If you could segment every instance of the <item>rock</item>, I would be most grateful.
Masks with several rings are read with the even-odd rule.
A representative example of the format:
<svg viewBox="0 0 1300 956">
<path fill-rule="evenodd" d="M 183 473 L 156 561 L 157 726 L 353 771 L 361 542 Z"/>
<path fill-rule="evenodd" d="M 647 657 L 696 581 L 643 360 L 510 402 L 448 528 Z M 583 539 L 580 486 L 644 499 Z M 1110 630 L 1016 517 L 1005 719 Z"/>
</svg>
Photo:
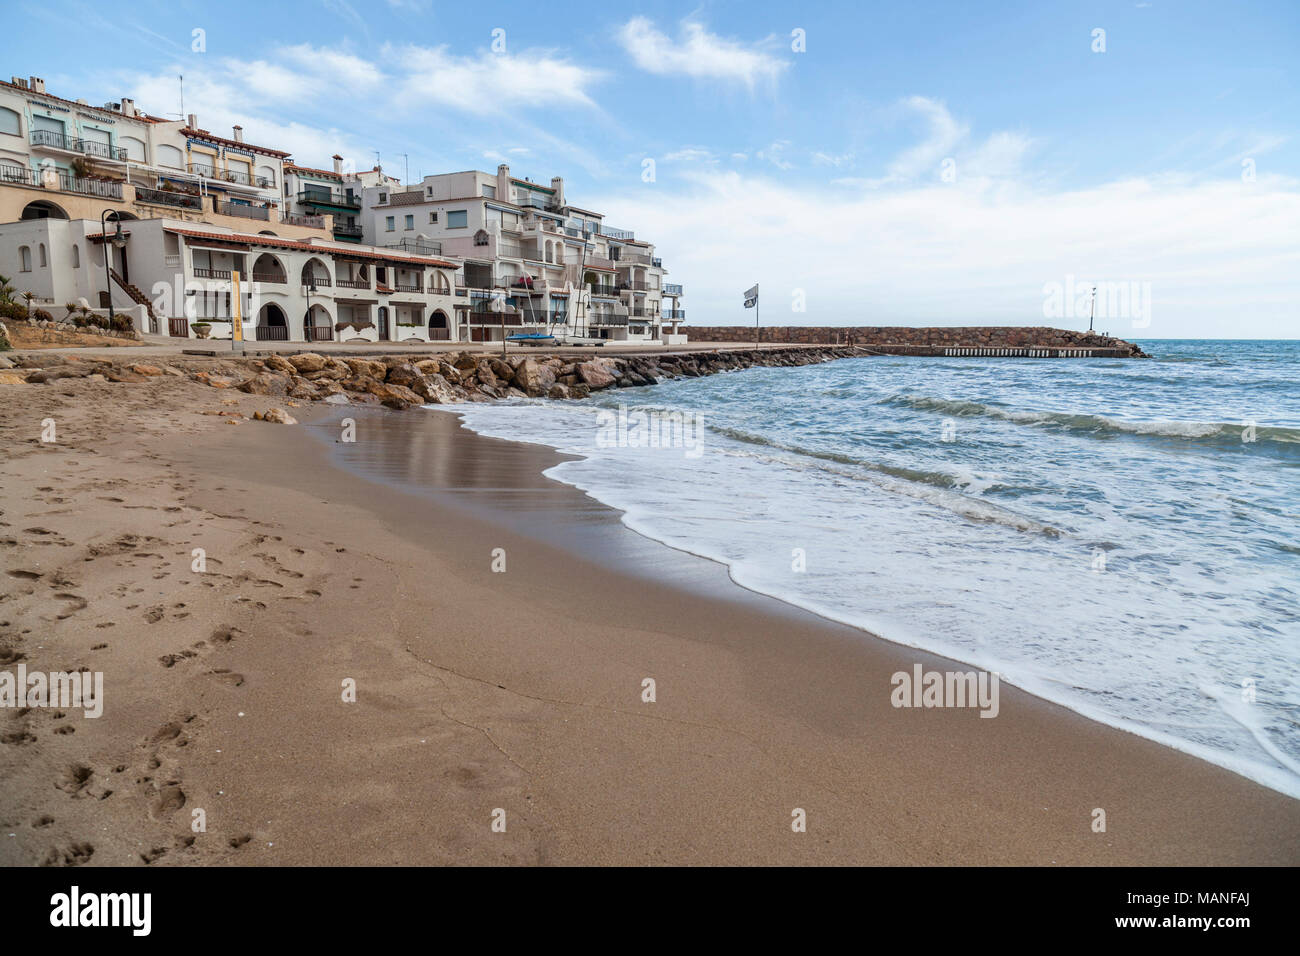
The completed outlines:
<svg viewBox="0 0 1300 956">
<path fill-rule="evenodd" d="M 386 375 L 387 367 L 381 362 L 357 358 L 350 358 L 345 360 L 352 377 L 359 378 L 370 378 L 382 381 Z"/>
<path fill-rule="evenodd" d="M 273 354 L 266 359 L 264 363 L 266 367 L 274 371 L 290 374 L 297 372 L 296 367 L 283 357 L 277 354 Z"/>
<path fill-rule="evenodd" d="M 477 358 L 469 352 L 462 352 L 457 354 L 451 363 L 458 371 L 468 371 L 472 372 L 477 369 L 479 363 Z"/>
<path fill-rule="evenodd" d="M 409 388 L 400 385 L 376 382 L 368 391 L 375 396 L 386 406 L 397 409 L 404 409 L 411 406 L 423 404 L 421 397 Z"/>
<path fill-rule="evenodd" d="M 519 364 L 514 373 L 514 384 L 527 395 L 535 397 L 547 394 L 556 381 L 554 370 L 548 365 L 540 364 L 531 358 L 525 358 Z"/>
<path fill-rule="evenodd" d="M 347 405 L 351 403 L 348 398 L 343 392 L 339 392 L 328 395 L 324 398 L 324 402 L 334 405 Z"/>
<path fill-rule="evenodd" d="M 513 378 L 515 371 L 514 367 L 498 358 L 493 358 L 487 361 L 495 377 L 507 383 Z"/>
<path fill-rule="evenodd" d="M 157 377 L 163 375 L 163 370 L 156 366 L 145 364 L 134 364 L 129 368 L 138 374 L 148 377 Z"/>
<path fill-rule="evenodd" d="M 557 382 L 551 386 L 547 393 L 547 398 L 556 400 L 569 399 L 572 397 L 568 386 Z"/>
<path fill-rule="evenodd" d="M 27 378 L 25 373 L 9 370 L 0 370 L 0 385 L 4 385 L 27 384 Z"/>
<path fill-rule="evenodd" d="M 267 422 L 288 425 L 296 424 L 299 422 L 287 412 L 281 408 L 271 408 L 263 414 L 262 420 Z"/>
<path fill-rule="evenodd" d="M 436 359 L 425 359 L 414 363 L 417 370 L 422 374 L 427 375 L 437 373 L 441 373 L 441 366 L 443 363 Z"/>
<path fill-rule="evenodd" d="M 280 373 L 260 372 L 237 386 L 238 390 L 251 394 L 263 395 L 280 396 L 287 394 L 290 386 L 289 379 Z"/>
<path fill-rule="evenodd" d="M 300 373 L 319 371 L 326 367 L 327 358 L 317 353 L 304 353 L 288 357 L 288 362 Z"/>
<path fill-rule="evenodd" d="M 325 380 L 339 380 L 347 378 L 352 374 L 345 364 L 342 368 L 330 366 L 314 372 L 305 373 L 303 377 L 309 380 L 318 382 Z"/>
<path fill-rule="evenodd" d="M 338 381 L 326 379 L 316 383 L 317 397 L 325 397 L 338 394 L 342 394 L 344 390 L 341 384 Z"/>
<path fill-rule="evenodd" d="M 492 369 L 491 365 L 486 359 L 479 362 L 476 368 L 476 376 L 478 381 L 484 386 L 494 388 L 499 384 L 496 376 Z"/>
<path fill-rule="evenodd" d="M 316 387 L 311 383 L 303 379 L 298 379 L 288 393 L 291 398 L 299 399 L 314 400 L 318 394 Z"/>
<path fill-rule="evenodd" d="M 389 367 L 385 381 L 393 384 L 403 386 L 418 391 L 415 384 L 423 382 L 424 376 L 415 366 L 408 363 L 401 363 Z"/>
<path fill-rule="evenodd" d="M 0 354 L 0 369 L 10 369 L 14 367 L 14 362 L 8 358 Z"/>
<path fill-rule="evenodd" d="M 613 384 L 615 380 L 614 376 L 602 365 L 596 362 L 585 362 L 577 365 L 577 374 L 583 383 L 593 390 L 605 388 Z"/>
<path fill-rule="evenodd" d="M 105 368 L 103 371 L 104 376 L 111 382 L 122 383 L 141 383 L 147 381 L 146 376 L 135 372 L 129 369 L 121 369 L 111 366 Z"/>
</svg>

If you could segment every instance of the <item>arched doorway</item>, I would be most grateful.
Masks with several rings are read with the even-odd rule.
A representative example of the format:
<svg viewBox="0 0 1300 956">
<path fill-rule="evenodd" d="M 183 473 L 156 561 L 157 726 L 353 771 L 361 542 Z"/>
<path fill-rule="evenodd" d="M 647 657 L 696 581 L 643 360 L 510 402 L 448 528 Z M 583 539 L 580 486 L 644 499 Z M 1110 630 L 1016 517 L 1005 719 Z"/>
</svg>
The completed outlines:
<svg viewBox="0 0 1300 956">
<path fill-rule="evenodd" d="M 377 311 L 378 313 L 378 340 L 385 341 L 389 339 L 388 307 L 380 306 Z"/>
<path fill-rule="evenodd" d="M 330 287 L 332 283 L 328 267 L 318 258 L 313 257 L 302 267 L 301 278 L 303 286 L 310 289 L 321 287 Z"/>
<path fill-rule="evenodd" d="M 70 218 L 65 211 L 56 204 L 47 200 L 38 200 L 27 204 L 21 214 L 21 220 L 25 221 L 43 219 L 57 219 L 66 220 Z"/>
<path fill-rule="evenodd" d="M 447 316 L 442 310 L 437 310 L 430 315 L 428 323 L 428 341 L 450 341 L 450 324 Z"/>
<path fill-rule="evenodd" d="M 322 306 L 314 303 L 306 312 L 303 319 L 304 333 L 304 339 L 309 342 L 318 341 L 331 341 L 334 336 L 334 331 L 331 317 L 328 311 Z"/>
<path fill-rule="evenodd" d="M 285 341 L 289 340 L 287 318 L 283 310 L 277 305 L 273 303 L 268 303 L 260 310 L 255 330 L 256 340 L 261 341 L 270 340 Z"/>
</svg>

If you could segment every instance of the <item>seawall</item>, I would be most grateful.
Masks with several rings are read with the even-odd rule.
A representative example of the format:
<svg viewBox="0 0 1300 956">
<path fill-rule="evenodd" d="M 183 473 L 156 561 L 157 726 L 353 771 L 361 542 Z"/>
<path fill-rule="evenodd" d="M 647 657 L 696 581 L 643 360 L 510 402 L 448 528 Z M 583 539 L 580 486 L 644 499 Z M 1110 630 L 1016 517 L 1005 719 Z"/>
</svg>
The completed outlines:
<svg viewBox="0 0 1300 956">
<path fill-rule="evenodd" d="M 867 327 L 772 326 L 759 328 L 759 341 L 766 343 L 817 345 L 851 345 L 887 354 L 992 356 L 999 355 L 1018 355 L 1028 357 L 1147 357 L 1140 347 L 1125 340 L 1097 333 L 1041 327 Z M 690 326 L 685 328 L 693 345 L 705 342 L 752 343 L 755 339 L 755 328 L 742 326 Z"/>
</svg>

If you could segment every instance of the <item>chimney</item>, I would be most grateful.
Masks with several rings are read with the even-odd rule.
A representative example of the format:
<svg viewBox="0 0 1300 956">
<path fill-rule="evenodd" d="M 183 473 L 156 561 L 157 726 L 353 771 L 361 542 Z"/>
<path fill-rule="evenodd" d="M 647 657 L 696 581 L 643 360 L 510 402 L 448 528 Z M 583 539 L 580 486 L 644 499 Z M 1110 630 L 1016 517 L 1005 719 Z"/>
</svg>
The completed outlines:
<svg viewBox="0 0 1300 956">
<path fill-rule="evenodd" d="M 343 157 L 337 153 L 332 156 L 333 164 L 333 169 L 334 173 L 341 176 L 343 172 Z"/>
<path fill-rule="evenodd" d="M 566 205 L 564 193 L 564 183 L 562 177 L 553 177 L 551 181 L 551 187 L 554 191 L 554 201 L 557 207 L 562 207 Z"/>
<path fill-rule="evenodd" d="M 36 76 L 31 76 L 30 81 L 31 89 L 35 92 L 43 94 L 46 92 L 44 79 Z"/>
<path fill-rule="evenodd" d="M 188 114 L 187 119 L 187 127 L 193 129 L 198 129 L 196 114 Z"/>
<path fill-rule="evenodd" d="M 121 100 L 121 111 L 125 116 L 134 117 L 136 113 L 135 105 L 133 99 L 123 97 Z"/>
<path fill-rule="evenodd" d="M 243 128 L 239 125 L 234 125 L 232 128 L 232 137 L 235 142 L 243 142 Z"/>
<path fill-rule="evenodd" d="M 24 89 L 28 88 L 28 80 L 15 76 L 11 76 L 11 85 Z"/>
<path fill-rule="evenodd" d="M 510 169 L 508 165 L 503 163 L 498 166 L 496 195 L 498 199 L 503 200 L 508 202 L 512 201 L 512 197 L 510 185 Z"/>
</svg>

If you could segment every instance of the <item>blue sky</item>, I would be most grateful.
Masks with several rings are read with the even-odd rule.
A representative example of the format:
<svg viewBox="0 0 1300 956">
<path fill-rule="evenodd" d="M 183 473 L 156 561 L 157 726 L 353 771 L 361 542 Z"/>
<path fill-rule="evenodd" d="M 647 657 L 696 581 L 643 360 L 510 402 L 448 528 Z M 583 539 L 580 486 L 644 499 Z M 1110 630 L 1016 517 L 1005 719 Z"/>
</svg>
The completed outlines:
<svg viewBox="0 0 1300 956">
<path fill-rule="evenodd" d="M 1295 337 L 1300 326 L 1300 2 L 901 3 L 489 4 L 325 0 L 296 3 L 140 3 L 125 6 L 55 2 L 11 8 L 0 44 L 10 74 L 44 76 L 52 93 L 98 103 L 128 95 L 155 115 L 181 112 L 177 73 L 185 75 L 185 109 L 216 133 L 240 122 L 247 139 L 291 150 L 304 165 L 328 165 L 332 152 L 399 176 L 510 164 L 515 174 L 541 180 L 563 174 L 570 201 L 607 212 L 609 222 L 657 243 L 696 324 L 749 322 L 739 292 L 760 280 L 764 324 L 1079 324 L 1045 316 L 1046 288 L 1069 281 L 1149 290 L 1150 310 L 1115 316 L 1102 327 L 1130 337 Z M 792 32 L 802 31 L 805 50 L 794 51 Z"/>
</svg>

